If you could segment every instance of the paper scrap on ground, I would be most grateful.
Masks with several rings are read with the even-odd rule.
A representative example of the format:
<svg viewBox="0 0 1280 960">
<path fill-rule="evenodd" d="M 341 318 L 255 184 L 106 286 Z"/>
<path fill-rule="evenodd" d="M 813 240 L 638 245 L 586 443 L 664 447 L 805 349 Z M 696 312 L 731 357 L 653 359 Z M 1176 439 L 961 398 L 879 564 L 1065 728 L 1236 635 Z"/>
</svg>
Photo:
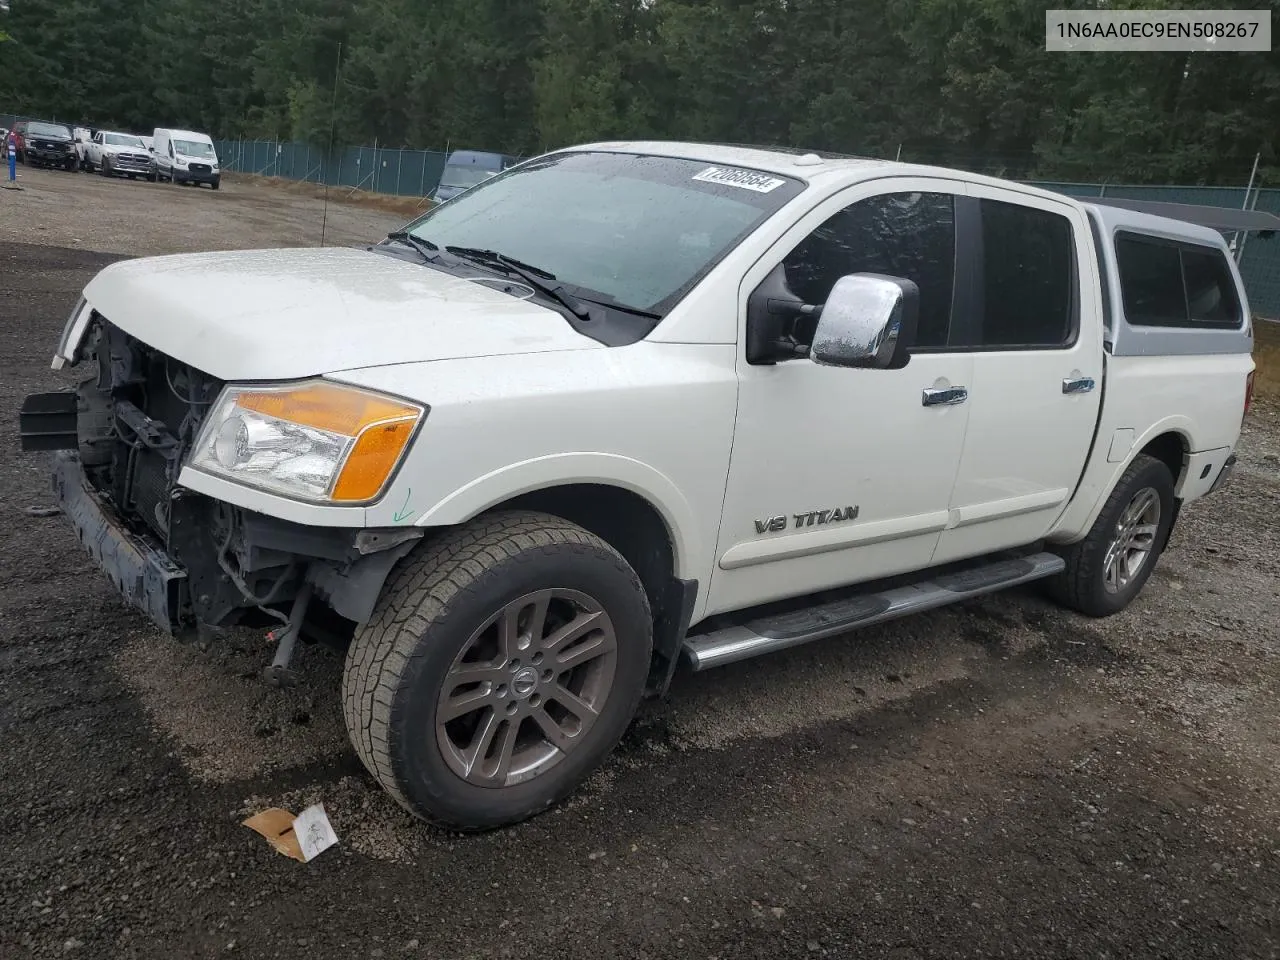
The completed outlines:
<svg viewBox="0 0 1280 960">
<path fill-rule="evenodd" d="M 305 809 L 296 817 L 288 811 L 277 807 L 270 808 L 242 821 L 242 825 L 249 827 L 267 839 L 277 851 L 302 862 L 307 862 L 336 843 L 338 839 L 326 814 L 322 802 Z"/>
<path fill-rule="evenodd" d="M 305 861 L 312 859 L 320 853 L 337 843 L 337 837 L 328 819 L 322 803 L 318 803 L 302 811 L 293 823 L 293 829 Z"/>
</svg>

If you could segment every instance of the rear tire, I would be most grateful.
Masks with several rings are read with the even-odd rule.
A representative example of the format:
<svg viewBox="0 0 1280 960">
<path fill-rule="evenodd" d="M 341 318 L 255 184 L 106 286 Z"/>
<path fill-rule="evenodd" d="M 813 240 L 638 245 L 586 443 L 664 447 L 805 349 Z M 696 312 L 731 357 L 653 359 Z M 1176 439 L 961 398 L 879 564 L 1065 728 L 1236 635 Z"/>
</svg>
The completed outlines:
<svg viewBox="0 0 1280 960">
<path fill-rule="evenodd" d="M 349 648 L 343 678 L 344 715 L 352 743 L 366 768 L 396 800 L 419 818 L 457 831 L 478 831 L 515 823 L 544 811 L 568 795 L 607 758 L 625 732 L 642 695 L 652 648 L 652 617 L 645 591 L 633 569 L 610 545 L 577 525 L 547 514 L 502 511 L 447 532 L 403 560 L 386 585 L 370 622 L 358 631 Z"/>
<path fill-rule="evenodd" d="M 1091 617 L 1106 617 L 1122 611 L 1133 601 L 1150 577 L 1167 541 L 1174 517 L 1174 480 L 1168 466 L 1156 458 L 1144 454 L 1138 456 L 1123 473 L 1086 537 L 1060 551 L 1066 562 L 1065 570 L 1045 583 L 1052 597 L 1064 606 Z"/>
</svg>

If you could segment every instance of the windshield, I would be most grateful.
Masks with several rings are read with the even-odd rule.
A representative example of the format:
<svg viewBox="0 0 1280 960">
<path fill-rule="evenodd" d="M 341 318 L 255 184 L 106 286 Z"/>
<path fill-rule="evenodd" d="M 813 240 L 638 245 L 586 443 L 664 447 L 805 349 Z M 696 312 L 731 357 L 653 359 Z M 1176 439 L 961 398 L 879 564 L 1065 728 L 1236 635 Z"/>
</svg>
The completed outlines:
<svg viewBox="0 0 1280 960">
<path fill-rule="evenodd" d="M 471 187 L 496 174 L 497 171 L 473 165 L 461 165 L 457 166 L 446 166 L 440 180 L 441 186 L 464 188 Z"/>
<path fill-rule="evenodd" d="M 28 125 L 27 131 L 27 135 L 32 136 L 59 137 L 71 139 L 70 131 L 64 125 L 39 122 L 33 122 Z"/>
<path fill-rule="evenodd" d="M 511 169 L 437 207 L 407 226 L 412 235 L 440 246 L 476 248 L 495 251 L 548 272 L 583 295 L 661 315 L 740 239 L 804 188 L 802 181 L 694 160 L 605 152 L 568 152 L 537 159 Z"/>
<path fill-rule="evenodd" d="M 212 159 L 216 159 L 215 153 L 211 144 L 200 142 L 174 139 L 172 144 L 176 152 L 186 156 Z"/>
<path fill-rule="evenodd" d="M 105 144 L 123 146 L 136 147 L 146 149 L 140 138 L 135 136 L 122 134 L 107 133 L 103 135 Z"/>
</svg>

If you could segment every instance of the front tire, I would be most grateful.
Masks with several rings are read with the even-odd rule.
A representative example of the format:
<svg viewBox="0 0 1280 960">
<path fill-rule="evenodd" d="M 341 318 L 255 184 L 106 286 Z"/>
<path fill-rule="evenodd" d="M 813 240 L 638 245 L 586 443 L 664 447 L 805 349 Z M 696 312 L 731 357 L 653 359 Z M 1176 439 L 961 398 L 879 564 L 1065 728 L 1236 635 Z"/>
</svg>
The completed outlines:
<svg viewBox="0 0 1280 960">
<path fill-rule="evenodd" d="M 1174 479 L 1167 465 L 1156 458 L 1143 454 L 1138 456 L 1122 475 L 1086 537 L 1061 552 L 1067 564 L 1065 570 L 1047 583 L 1051 595 L 1064 606 L 1092 617 L 1110 616 L 1125 609 L 1139 593 L 1151 575 L 1167 541 L 1174 516 Z"/>
<path fill-rule="evenodd" d="M 610 545 L 577 525 L 547 514 L 503 511 L 455 529 L 406 558 L 388 582 L 371 621 L 358 631 L 348 650 L 343 681 L 344 716 L 353 745 L 367 769 L 403 806 L 420 818 L 461 832 L 490 829 L 536 816 L 567 796 L 608 757 L 624 733 L 639 703 L 650 662 L 653 617 L 638 575 Z"/>
</svg>

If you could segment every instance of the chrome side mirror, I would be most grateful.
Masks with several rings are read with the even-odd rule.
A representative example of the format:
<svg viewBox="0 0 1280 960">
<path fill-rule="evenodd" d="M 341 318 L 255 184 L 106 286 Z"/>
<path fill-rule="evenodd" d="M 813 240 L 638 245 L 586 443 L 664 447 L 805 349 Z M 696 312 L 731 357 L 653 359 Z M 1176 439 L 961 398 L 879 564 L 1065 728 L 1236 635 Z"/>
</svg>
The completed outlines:
<svg viewBox="0 0 1280 960">
<path fill-rule="evenodd" d="M 844 275 L 834 285 L 819 315 L 810 353 L 814 362 L 822 365 L 857 368 L 900 369 L 910 360 L 908 351 L 915 341 L 918 320 L 919 290 L 915 283 L 906 279 L 870 273 Z"/>
</svg>

